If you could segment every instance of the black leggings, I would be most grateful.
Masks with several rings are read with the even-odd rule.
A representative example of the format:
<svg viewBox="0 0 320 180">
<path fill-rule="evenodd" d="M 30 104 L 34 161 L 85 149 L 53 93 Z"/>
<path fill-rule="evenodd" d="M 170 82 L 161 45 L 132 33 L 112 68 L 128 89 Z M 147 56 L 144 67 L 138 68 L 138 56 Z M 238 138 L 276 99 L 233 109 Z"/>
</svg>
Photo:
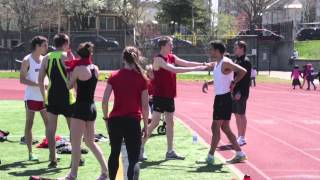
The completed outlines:
<svg viewBox="0 0 320 180">
<path fill-rule="evenodd" d="M 141 132 L 140 121 L 134 118 L 122 117 L 118 117 L 114 118 L 110 118 L 108 122 L 109 135 L 111 148 L 111 151 L 108 162 L 110 180 L 115 180 L 119 165 L 119 155 L 121 150 L 121 146 L 123 139 L 126 145 L 127 153 L 128 155 L 129 165 L 127 174 L 128 180 L 132 180 L 134 175 L 134 167 L 136 163 L 138 163 L 141 144 Z"/>
<path fill-rule="evenodd" d="M 313 81 L 315 80 L 309 79 L 307 80 L 308 86 L 307 90 L 308 89 L 310 89 L 310 84 L 312 84 L 315 90 L 316 88 L 316 87 Z"/>
</svg>

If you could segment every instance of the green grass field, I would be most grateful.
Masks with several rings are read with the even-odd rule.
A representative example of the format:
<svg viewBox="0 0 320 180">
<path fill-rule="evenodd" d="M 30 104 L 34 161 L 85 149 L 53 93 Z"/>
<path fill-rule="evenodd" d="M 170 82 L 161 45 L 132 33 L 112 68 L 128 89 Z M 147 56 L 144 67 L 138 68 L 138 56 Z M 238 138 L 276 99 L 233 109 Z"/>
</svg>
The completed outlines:
<svg viewBox="0 0 320 180">
<path fill-rule="evenodd" d="M 221 180 L 229 180 L 237 177 L 227 166 L 222 164 L 217 160 L 216 165 L 210 166 L 195 164 L 195 161 L 204 158 L 207 153 L 207 147 L 202 144 L 192 144 L 192 132 L 188 131 L 181 123 L 177 122 L 175 128 L 175 146 L 178 152 L 188 158 L 184 161 L 164 161 L 164 157 L 166 149 L 166 136 L 156 136 L 152 137 L 146 146 L 146 150 L 149 160 L 141 164 L 140 180 L 145 180 L 193 180 L 191 179 L 202 180 L 214 179 Z M 52 178 L 61 177 L 65 175 L 69 172 L 70 159 L 71 155 L 60 155 L 61 160 L 57 169 L 47 170 L 48 160 L 48 149 L 38 149 L 34 147 L 34 152 L 40 159 L 39 163 L 27 162 L 27 149 L 25 145 L 19 145 L 19 138 L 23 135 L 25 119 L 24 105 L 22 101 L 0 101 L 1 121 L 1 129 L 10 131 L 9 140 L 11 141 L 0 142 L 0 150 L 1 154 L 0 158 L 2 162 L 0 166 L 0 180 L 26 180 L 31 175 L 39 175 Z M 93 155 L 90 153 L 83 156 L 87 164 L 79 169 L 79 180 L 91 180 L 99 175 L 99 169 L 98 162 L 94 159 Z M 33 132 L 39 141 L 43 137 L 44 131 L 44 127 L 39 114 L 37 114 L 34 124 Z M 96 129 L 97 133 L 108 134 L 101 116 L 102 115 L 100 103 L 96 103 L 99 111 L 96 123 Z M 60 118 L 58 122 L 57 134 L 67 136 L 68 132 L 67 126 L 64 119 Z M 111 151 L 107 143 L 99 143 L 103 150 L 106 159 Z"/>
<path fill-rule="evenodd" d="M 180 81 L 199 81 L 210 80 L 212 77 L 212 75 L 208 75 L 207 73 L 203 74 L 179 74 L 177 75 L 177 79 Z M 289 82 L 291 81 L 278 78 L 270 77 L 266 75 L 258 75 L 257 78 L 257 83 L 291 83 Z M 19 78 L 19 72 L 0 72 L 0 79 L 3 78 L 12 78 L 16 79 Z M 100 81 L 104 81 L 110 74 L 111 73 L 100 73 L 99 78 Z"/>
<path fill-rule="evenodd" d="M 316 40 L 312 41 L 296 41 L 294 44 L 294 48 L 298 51 L 299 55 L 299 59 L 314 60 L 315 60 L 319 59 L 320 55 L 320 40 Z"/>
</svg>

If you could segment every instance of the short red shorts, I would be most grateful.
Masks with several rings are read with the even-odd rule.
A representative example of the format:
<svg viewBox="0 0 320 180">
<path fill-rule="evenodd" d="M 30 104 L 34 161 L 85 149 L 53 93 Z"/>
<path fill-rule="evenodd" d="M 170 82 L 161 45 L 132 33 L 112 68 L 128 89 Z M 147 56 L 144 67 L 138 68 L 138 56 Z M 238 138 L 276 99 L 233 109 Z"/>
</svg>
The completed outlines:
<svg viewBox="0 0 320 180">
<path fill-rule="evenodd" d="M 33 111 L 41 111 L 46 109 L 45 107 L 45 103 L 42 101 L 27 100 L 26 102 L 25 100 L 25 105 L 28 110 Z"/>
</svg>

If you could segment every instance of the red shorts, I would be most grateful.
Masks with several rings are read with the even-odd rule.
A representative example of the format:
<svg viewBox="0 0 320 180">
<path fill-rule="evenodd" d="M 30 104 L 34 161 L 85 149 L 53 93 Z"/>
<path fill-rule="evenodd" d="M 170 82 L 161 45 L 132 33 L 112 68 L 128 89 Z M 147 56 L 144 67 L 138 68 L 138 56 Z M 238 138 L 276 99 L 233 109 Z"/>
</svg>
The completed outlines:
<svg viewBox="0 0 320 180">
<path fill-rule="evenodd" d="M 45 103 L 42 101 L 27 100 L 26 102 L 25 100 L 25 105 L 27 109 L 27 110 L 34 111 L 41 111 L 46 109 L 45 107 Z"/>
</svg>

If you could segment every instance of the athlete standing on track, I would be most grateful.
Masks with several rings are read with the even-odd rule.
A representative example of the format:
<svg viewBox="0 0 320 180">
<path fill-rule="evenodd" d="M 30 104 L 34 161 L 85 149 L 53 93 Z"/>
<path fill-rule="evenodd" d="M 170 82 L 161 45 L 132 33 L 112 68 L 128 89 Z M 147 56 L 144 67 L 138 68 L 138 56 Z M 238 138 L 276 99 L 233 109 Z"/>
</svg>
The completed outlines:
<svg viewBox="0 0 320 180">
<path fill-rule="evenodd" d="M 45 107 L 45 103 L 39 87 L 38 80 L 39 73 L 41 66 L 43 58 L 43 54 L 47 53 L 48 47 L 48 43 L 46 38 L 41 36 L 37 36 L 32 39 L 31 44 L 32 53 L 28 55 L 23 59 L 20 72 L 20 83 L 26 85 L 24 100 L 25 100 L 26 116 L 25 134 L 24 138 L 28 149 L 29 157 L 29 161 L 38 161 L 37 157 L 33 155 L 32 150 L 33 135 L 32 134 L 32 128 L 35 115 L 35 112 L 40 112 L 41 115 L 44 122 L 45 128 L 45 133 L 47 137 L 47 118 L 48 120 L 47 113 Z"/>
<path fill-rule="evenodd" d="M 246 133 L 247 121 L 246 113 L 247 101 L 249 97 L 251 74 L 252 67 L 251 63 L 249 59 L 246 55 L 247 48 L 247 44 L 243 41 L 237 41 L 235 44 L 234 48 L 234 52 L 236 56 L 236 60 L 235 63 L 242 67 L 247 71 L 244 77 L 238 82 L 234 88 L 233 92 L 233 96 L 232 111 L 235 114 L 236 122 L 238 130 L 238 137 L 237 141 L 240 146 L 242 146 L 246 144 L 245 133 Z"/>
<path fill-rule="evenodd" d="M 158 45 L 160 49 L 160 54 L 154 57 L 153 68 L 154 75 L 153 84 L 153 108 L 152 119 L 151 123 L 148 128 L 148 137 L 151 135 L 153 130 L 158 126 L 162 112 L 165 116 L 166 127 L 167 133 L 167 152 L 165 158 L 168 159 L 180 159 L 182 160 L 186 158 L 178 155 L 177 155 L 173 148 L 174 126 L 174 118 L 175 106 L 174 99 L 176 96 L 176 73 L 181 73 L 194 71 L 201 70 L 205 70 L 209 64 L 203 63 L 194 62 L 186 61 L 172 54 L 173 46 L 172 38 L 165 36 L 159 39 Z M 146 160 L 147 158 L 144 152 L 144 145 L 148 139 L 144 139 L 140 154 L 140 160 Z M 185 66 L 183 67 L 177 67 L 174 65 Z"/>
<path fill-rule="evenodd" d="M 247 159 L 246 155 L 243 153 L 240 147 L 237 142 L 236 137 L 230 128 L 230 122 L 232 111 L 232 91 L 235 85 L 243 78 L 246 73 L 246 70 L 240 66 L 232 62 L 232 60 L 228 58 L 223 56 L 226 48 L 224 44 L 220 41 L 214 41 L 210 42 L 210 48 L 209 52 L 211 57 L 217 61 L 214 64 L 213 76 L 215 83 L 214 82 L 215 95 L 213 111 L 213 120 L 211 129 L 212 131 L 212 135 L 211 146 L 209 151 L 208 156 L 205 161 L 208 164 L 214 164 L 214 154 L 218 144 L 220 140 L 220 127 L 231 143 L 234 150 L 236 150 L 236 155 L 232 159 L 227 161 L 227 163 L 237 163 L 243 161 Z M 213 80 L 209 82 L 205 82 L 201 90 L 206 93 L 208 89 L 208 85 L 213 85 Z M 234 72 L 236 72 L 236 76 L 234 78 Z"/>
<path fill-rule="evenodd" d="M 50 162 L 48 166 L 50 168 L 55 168 L 57 165 L 56 151 L 55 134 L 56 132 L 58 115 L 62 114 L 66 118 L 69 128 L 72 115 L 72 105 L 75 101 L 75 97 L 68 88 L 68 82 L 66 69 L 64 63 L 68 59 L 66 51 L 69 49 L 69 37 L 65 34 L 58 34 L 54 36 L 54 45 L 56 49 L 55 51 L 49 53 L 44 57 L 39 76 L 39 81 L 41 92 L 44 99 L 46 97 L 45 92 L 44 83 L 44 79 L 46 75 L 49 77 L 49 81 L 48 94 L 46 103 L 48 115 L 48 137 L 47 135 L 49 150 L 49 158 Z"/>
</svg>

